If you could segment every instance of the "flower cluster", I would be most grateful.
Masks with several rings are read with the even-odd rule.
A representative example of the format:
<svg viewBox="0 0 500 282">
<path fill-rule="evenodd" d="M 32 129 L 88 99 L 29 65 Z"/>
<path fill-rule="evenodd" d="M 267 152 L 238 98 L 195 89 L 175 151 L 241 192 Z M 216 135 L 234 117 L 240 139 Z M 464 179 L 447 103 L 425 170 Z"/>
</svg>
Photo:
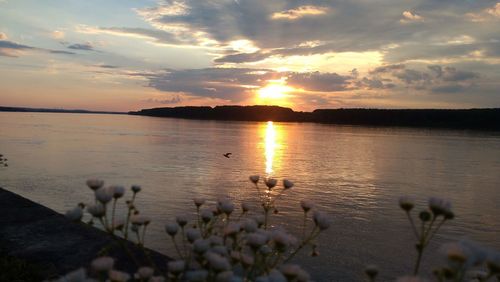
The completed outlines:
<svg viewBox="0 0 500 282">
<path fill-rule="evenodd" d="M 228 198 L 221 198 L 210 205 L 207 200 L 202 198 L 192 199 L 197 216 L 191 219 L 184 215 L 177 216 L 175 220 L 165 225 L 165 231 L 177 251 L 178 259 L 168 262 L 166 274 L 159 271 L 153 264 L 139 267 L 135 274 L 130 274 L 114 269 L 114 259 L 104 256 L 94 260 L 89 271 L 81 269 L 62 277 L 60 281 L 84 281 L 95 278 L 105 281 L 129 281 L 133 279 L 140 281 L 254 281 L 264 282 L 310 281 L 310 275 L 297 264 L 292 263 L 292 259 L 304 248 L 310 247 L 312 256 L 318 256 L 316 239 L 322 231 L 326 230 L 330 224 L 327 216 L 315 209 L 313 204 L 307 201 L 300 202 L 304 217 L 301 236 L 295 236 L 278 226 L 270 224 L 272 214 L 278 213 L 276 203 L 279 198 L 294 187 L 294 183 L 286 179 L 282 180 L 282 186 L 275 178 L 266 178 L 261 182 L 260 176 L 255 175 L 248 178 L 256 188 L 261 209 L 253 209 L 247 201 L 238 206 Z M 141 248 L 144 244 L 146 229 L 150 222 L 149 218 L 140 214 L 134 204 L 137 193 L 141 190 L 139 186 L 132 186 L 132 198 L 126 201 L 127 213 L 124 219 L 115 216 L 117 201 L 125 195 L 125 188 L 121 186 L 105 186 L 102 180 L 87 180 L 87 186 L 95 192 L 95 202 L 87 205 L 82 203 L 67 212 L 66 217 L 73 221 L 82 221 L 85 207 L 92 218 L 88 223 L 99 222 L 104 230 L 114 236 L 120 236 L 127 239 L 130 233 L 136 233 L 136 242 Z"/>
</svg>

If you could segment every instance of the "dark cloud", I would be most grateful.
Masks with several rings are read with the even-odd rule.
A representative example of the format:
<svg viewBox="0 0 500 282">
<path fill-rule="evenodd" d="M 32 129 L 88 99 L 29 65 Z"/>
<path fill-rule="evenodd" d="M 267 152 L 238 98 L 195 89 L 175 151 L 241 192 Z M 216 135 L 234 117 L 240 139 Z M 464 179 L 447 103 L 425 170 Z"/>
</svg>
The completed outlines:
<svg viewBox="0 0 500 282">
<path fill-rule="evenodd" d="M 10 41 L 4 40 L 0 40 L 0 56 L 14 57 L 18 57 L 18 53 L 13 53 L 12 51 L 16 51 L 31 50 L 51 53 L 52 54 L 56 54 L 75 55 L 75 53 L 66 51 L 56 50 L 47 49 L 34 47 L 32 46 L 25 45 Z"/>
<path fill-rule="evenodd" d="M 89 43 L 85 43 L 81 44 L 74 44 L 67 46 L 67 48 L 75 50 L 93 51 L 95 51 L 94 50 L 93 46 Z"/>
<path fill-rule="evenodd" d="M 49 50 L 50 53 L 57 54 L 75 55 L 76 55 L 76 53 L 67 51 L 59 50 Z"/>
<path fill-rule="evenodd" d="M 35 49 L 35 47 L 33 47 L 16 43 L 11 41 L 4 40 L 0 40 L 0 48 L 11 49 L 23 50 L 28 49 Z"/>
<path fill-rule="evenodd" d="M 351 76 L 344 76 L 334 73 L 306 72 L 308 73 L 292 73 L 288 74 L 287 84 L 297 88 L 301 88 L 306 89 L 310 91 L 319 91 L 326 92 L 343 91 L 349 88 L 350 82 L 352 78 Z"/>
<path fill-rule="evenodd" d="M 98 67 L 108 69 L 116 69 L 120 67 L 118 66 L 105 64 L 101 64 L 99 65 L 95 65 Z"/>
<path fill-rule="evenodd" d="M 217 63 L 236 63 L 253 62 L 260 61 L 267 58 L 270 55 L 265 53 L 260 52 L 256 52 L 254 53 L 241 53 L 226 55 L 222 57 L 215 59 L 216 64 Z"/>
</svg>

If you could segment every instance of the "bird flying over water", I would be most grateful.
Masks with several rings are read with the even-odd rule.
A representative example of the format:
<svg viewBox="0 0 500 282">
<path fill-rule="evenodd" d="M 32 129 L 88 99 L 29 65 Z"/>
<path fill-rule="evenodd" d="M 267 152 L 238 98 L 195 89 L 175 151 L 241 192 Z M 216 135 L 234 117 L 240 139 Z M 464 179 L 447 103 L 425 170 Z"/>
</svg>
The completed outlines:
<svg viewBox="0 0 500 282">
<path fill-rule="evenodd" d="M 223 157 L 230 158 L 230 155 L 233 153 L 227 153 L 222 155 L 225 156 Z"/>
</svg>

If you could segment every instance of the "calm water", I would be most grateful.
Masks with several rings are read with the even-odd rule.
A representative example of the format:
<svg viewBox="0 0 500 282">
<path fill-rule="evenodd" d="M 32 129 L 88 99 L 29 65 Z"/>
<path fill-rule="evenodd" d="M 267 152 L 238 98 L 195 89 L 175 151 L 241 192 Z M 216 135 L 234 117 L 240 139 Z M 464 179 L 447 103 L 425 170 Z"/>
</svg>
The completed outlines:
<svg viewBox="0 0 500 282">
<path fill-rule="evenodd" d="M 408 194 L 425 203 L 428 196 L 448 197 L 453 203 L 458 218 L 446 226 L 431 248 L 438 248 L 440 242 L 466 237 L 500 251 L 500 134 L 490 134 L 436 130 L 352 127 L 312 124 L 198 121 L 119 115 L 93 115 L 38 113 L 0 113 L 0 152 L 9 159 L 9 167 L 0 168 L 0 185 L 61 212 L 81 201 L 90 201 L 93 197 L 84 184 L 87 178 L 103 178 L 108 184 L 143 185 L 139 207 L 154 220 L 148 239 L 149 246 L 163 252 L 173 254 L 163 232 L 163 224 L 179 213 L 193 213 L 191 198 L 201 195 L 211 199 L 227 194 L 237 201 L 255 199 L 254 191 L 246 178 L 251 174 L 272 175 L 279 178 L 287 177 L 297 184 L 279 203 L 280 213 L 275 223 L 283 216 L 297 219 L 285 222 L 292 231 L 300 221 L 299 200 L 308 198 L 331 217 L 332 227 L 320 237 L 321 255 L 317 258 L 307 257 L 301 260 L 317 281 L 361 281 L 364 264 L 373 263 L 380 265 L 386 279 L 408 272 L 414 261 L 413 238 L 404 216 L 397 206 L 398 196 Z M 229 160 L 221 155 L 227 152 L 234 153 Z M 437 263 L 436 256 L 428 255 L 432 263 Z M 424 270 L 429 272 L 430 266 L 426 262 Z"/>
</svg>

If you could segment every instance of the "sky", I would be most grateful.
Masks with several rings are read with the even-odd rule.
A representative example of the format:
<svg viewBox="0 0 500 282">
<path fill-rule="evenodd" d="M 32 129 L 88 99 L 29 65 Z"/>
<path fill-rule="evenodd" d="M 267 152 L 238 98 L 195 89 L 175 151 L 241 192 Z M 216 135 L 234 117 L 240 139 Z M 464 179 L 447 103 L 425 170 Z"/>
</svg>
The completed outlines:
<svg viewBox="0 0 500 282">
<path fill-rule="evenodd" d="M 191 105 L 248 105 L 261 104 L 287 106 L 297 110 L 308 111 L 320 108 L 475 108 L 500 107 L 500 1 L 473 0 L 232 0 L 0 0 L 0 106 L 15 106 L 120 111 Z"/>
</svg>

